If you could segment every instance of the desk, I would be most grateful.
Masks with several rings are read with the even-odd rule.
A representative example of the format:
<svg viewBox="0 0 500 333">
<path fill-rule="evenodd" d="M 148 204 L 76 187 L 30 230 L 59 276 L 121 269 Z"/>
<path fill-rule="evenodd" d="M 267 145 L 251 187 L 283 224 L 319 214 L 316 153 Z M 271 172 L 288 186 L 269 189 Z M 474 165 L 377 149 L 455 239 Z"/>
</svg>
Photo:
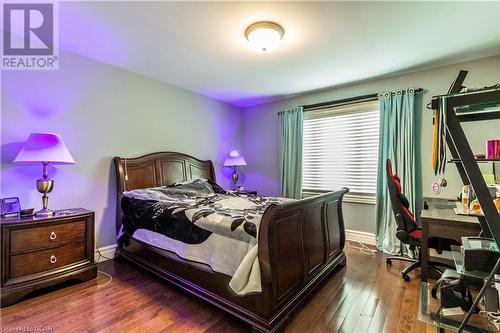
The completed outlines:
<svg viewBox="0 0 500 333">
<path fill-rule="evenodd" d="M 438 237 L 452 239 L 461 242 L 461 237 L 466 236 L 478 236 L 481 230 L 478 218 L 473 216 L 458 215 L 454 213 L 453 206 L 454 202 L 446 199 L 427 198 L 423 199 L 428 203 L 429 208 L 421 211 L 422 234 L 421 245 L 421 282 L 427 282 L 428 278 L 428 270 L 427 265 L 429 258 L 428 238 L 432 237 Z"/>
</svg>

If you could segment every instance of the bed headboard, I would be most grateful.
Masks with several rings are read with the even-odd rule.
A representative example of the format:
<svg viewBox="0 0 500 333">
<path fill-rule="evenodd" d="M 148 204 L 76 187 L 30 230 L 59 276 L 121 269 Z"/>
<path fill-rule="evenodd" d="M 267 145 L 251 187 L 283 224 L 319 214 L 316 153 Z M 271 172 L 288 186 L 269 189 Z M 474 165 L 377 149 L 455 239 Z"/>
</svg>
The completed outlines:
<svg viewBox="0 0 500 333">
<path fill-rule="evenodd" d="M 209 160 L 204 161 L 185 154 L 174 152 L 159 152 L 132 158 L 115 157 L 114 161 L 116 169 L 118 192 L 119 195 L 124 192 L 129 190 L 170 185 L 174 183 L 196 178 L 204 178 L 215 182 L 215 176 L 212 162 Z"/>
<path fill-rule="evenodd" d="M 212 161 L 208 160 L 200 160 L 186 154 L 174 152 L 158 152 L 132 158 L 114 157 L 116 171 L 118 194 L 117 211 L 116 222 L 118 231 L 121 225 L 121 213 L 120 202 L 121 194 L 126 191 L 137 189 L 169 185 L 174 183 L 196 178 L 204 178 L 216 182 L 214 169 Z"/>
</svg>

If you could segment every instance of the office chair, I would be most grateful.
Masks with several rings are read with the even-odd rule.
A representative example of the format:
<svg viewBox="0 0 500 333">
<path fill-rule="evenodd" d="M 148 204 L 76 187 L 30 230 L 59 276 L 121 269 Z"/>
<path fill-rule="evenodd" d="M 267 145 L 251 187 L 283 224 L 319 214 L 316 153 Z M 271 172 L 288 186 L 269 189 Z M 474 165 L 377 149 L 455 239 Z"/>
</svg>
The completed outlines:
<svg viewBox="0 0 500 333">
<path fill-rule="evenodd" d="M 402 277 L 406 282 L 410 281 L 409 273 L 415 269 L 421 267 L 421 263 L 420 259 L 422 231 L 417 225 L 414 215 L 408 210 L 409 206 L 408 200 L 402 192 L 401 183 L 399 178 L 392 170 L 391 160 L 387 158 L 386 167 L 388 188 L 393 212 L 396 220 L 397 226 L 396 237 L 404 244 L 408 245 L 413 254 L 413 258 L 402 256 L 391 256 L 386 259 L 386 263 L 390 266 L 393 260 L 398 260 L 410 262 L 412 263 L 401 271 Z M 450 250 L 450 245 L 459 244 L 452 240 L 437 238 L 430 238 L 428 244 L 429 248 L 434 248 L 440 254 L 444 250 Z M 445 264 L 428 261 L 428 269 L 442 275 L 443 271 L 437 268 L 436 266 L 455 268 Z"/>
</svg>

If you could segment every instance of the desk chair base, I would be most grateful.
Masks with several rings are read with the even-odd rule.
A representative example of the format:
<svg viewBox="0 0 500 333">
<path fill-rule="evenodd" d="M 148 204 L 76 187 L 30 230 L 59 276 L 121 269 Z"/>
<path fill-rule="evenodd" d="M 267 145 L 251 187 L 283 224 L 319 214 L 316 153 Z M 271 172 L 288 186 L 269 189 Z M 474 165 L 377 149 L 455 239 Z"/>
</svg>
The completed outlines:
<svg viewBox="0 0 500 333">
<path fill-rule="evenodd" d="M 391 256 L 386 259 L 386 264 L 392 267 L 392 260 L 398 260 L 402 261 L 411 262 L 411 264 L 403 269 L 401 272 L 402 277 L 404 281 L 409 282 L 410 280 L 409 273 L 417 268 L 421 268 L 421 261 L 416 259 L 402 256 Z M 455 269 L 452 266 L 437 262 L 432 261 L 428 261 L 428 269 L 433 271 L 439 275 L 443 275 L 443 271 L 436 267 L 437 266 Z"/>
</svg>

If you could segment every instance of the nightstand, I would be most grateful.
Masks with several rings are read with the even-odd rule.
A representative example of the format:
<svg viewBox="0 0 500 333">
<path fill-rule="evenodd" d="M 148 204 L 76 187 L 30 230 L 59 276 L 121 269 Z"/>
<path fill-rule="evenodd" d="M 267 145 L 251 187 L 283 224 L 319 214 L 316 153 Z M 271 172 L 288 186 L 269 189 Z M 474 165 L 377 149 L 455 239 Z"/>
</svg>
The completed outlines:
<svg viewBox="0 0 500 333">
<path fill-rule="evenodd" d="M 1 218 L 1 285 L 1 307 L 8 306 L 17 302 L 33 291 L 71 280 L 85 281 L 95 278 L 97 274 L 97 267 L 94 262 L 94 212 L 80 208 L 61 211 L 56 211 L 53 217 L 38 218 L 34 217 L 18 218 Z"/>
</svg>

